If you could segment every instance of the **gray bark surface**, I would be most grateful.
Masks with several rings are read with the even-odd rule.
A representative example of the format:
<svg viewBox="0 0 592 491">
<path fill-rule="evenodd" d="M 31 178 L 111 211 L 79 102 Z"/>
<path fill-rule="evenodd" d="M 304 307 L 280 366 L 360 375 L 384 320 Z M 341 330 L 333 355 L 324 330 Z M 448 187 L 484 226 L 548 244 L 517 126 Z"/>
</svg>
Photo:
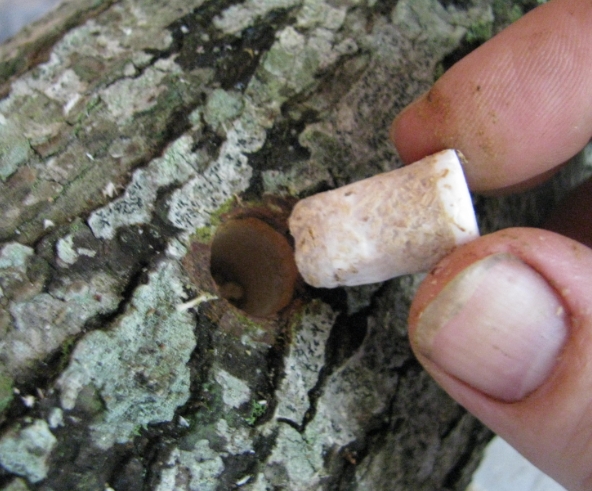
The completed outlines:
<svg viewBox="0 0 592 491">
<path fill-rule="evenodd" d="M 401 109 L 430 86 L 444 68 L 533 5 L 494 1 L 247 0 L 243 2 L 190 0 L 164 2 L 82 0 L 70 2 L 0 47 L 0 487 L 4 490 L 324 490 L 464 490 L 490 433 L 439 389 L 413 358 L 405 332 L 409 304 L 421 276 L 408 276 L 378 285 L 322 291 L 299 285 L 292 305 L 271 319 L 254 319 L 219 297 L 209 270 L 209 247 L 217 226 L 230 214 L 257 209 L 276 210 L 292 200 L 397 167 L 401 163 L 388 141 L 388 124 Z M 484 232 L 516 224 L 537 225 L 554 202 L 587 168 L 577 164 L 547 187 L 528 195 L 498 199 L 475 197 Z M 197 298 L 190 309 L 178 306 Z"/>
</svg>

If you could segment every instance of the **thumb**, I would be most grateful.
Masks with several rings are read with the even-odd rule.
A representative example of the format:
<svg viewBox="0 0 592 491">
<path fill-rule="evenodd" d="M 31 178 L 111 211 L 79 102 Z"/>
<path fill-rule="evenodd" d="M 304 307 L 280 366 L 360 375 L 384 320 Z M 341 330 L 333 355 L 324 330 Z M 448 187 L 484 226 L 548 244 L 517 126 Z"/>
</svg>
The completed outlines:
<svg viewBox="0 0 592 491">
<path fill-rule="evenodd" d="M 572 240 L 554 233 L 536 229 L 514 228 L 491 234 L 459 248 L 441 262 L 428 276 L 419 289 L 411 309 L 409 321 L 411 342 L 418 359 L 447 392 L 536 465 L 570 490 L 592 490 L 592 330 L 592 250 Z"/>
</svg>

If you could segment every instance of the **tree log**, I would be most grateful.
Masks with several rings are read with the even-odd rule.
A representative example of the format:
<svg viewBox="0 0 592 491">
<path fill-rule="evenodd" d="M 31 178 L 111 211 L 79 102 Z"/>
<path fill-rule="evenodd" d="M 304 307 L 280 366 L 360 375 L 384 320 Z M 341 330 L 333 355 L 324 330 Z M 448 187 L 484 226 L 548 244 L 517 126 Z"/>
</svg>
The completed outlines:
<svg viewBox="0 0 592 491">
<path fill-rule="evenodd" d="M 211 272 L 213 238 L 221 223 L 252 216 L 283 234 L 286 215 L 296 199 L 401 166 L 387 134 L 390 121 L 408 103 L 425 90 L 450 63 L 537 2 L 462 1 L 262 0 L 229 1 L 175 0 L 167 2 L 78 0 L 69 2 L 0 47 L 0 400 L 2 432 L 0 439 L 0 484 L 4 490 L 284 490 L 464 490 L 490 433 L 437 387 L 414 360 L 406 336 L 406 313 L 420 276 L 409 276 L 378 285 L 317 291 L 298 281 L 289 304 L 270 316 L 251 315 L 241 298 L 251 287 Z M 563 178 L 539 192 L 512 198 L 475 198 L 484 232 L 515 224 L 537 224 L 566 187 Z M 249 261 L 256 289 L 272 276 L 262 265 L 267 255 Z"/>
</svg>

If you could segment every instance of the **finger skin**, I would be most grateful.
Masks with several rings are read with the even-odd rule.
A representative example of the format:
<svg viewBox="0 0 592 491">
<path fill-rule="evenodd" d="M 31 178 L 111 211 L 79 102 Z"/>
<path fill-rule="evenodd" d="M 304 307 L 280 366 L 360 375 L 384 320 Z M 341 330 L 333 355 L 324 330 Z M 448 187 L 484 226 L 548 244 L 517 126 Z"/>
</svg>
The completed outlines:
<svg viewBox="0 0 592 491">
<path fill-rule="evenodd" d="M 554 233 L 537 229 L 513 228 L 488 235 L 459 248 L 446 258 L 429 274 L 420 287 L 411 308 L 409 320 L 410 336 L 413 345 L 415 327 L 421 313 L 442 288 L 462 270 L 479 259 L 496 253 L 507 252 L 517 256 L 541 274 L 560 296 L 570 317 L 570 333 L 565 347 L 550 377 L 536 390 L 519 402 L 505 403 L 487 396 L 445 373 L 413 347 L 419 361 L 447 392 L 494 431 L 505 439 L 532 462 L 570 490 L 592 490 L 592 373 L 592 307 L 590 303 L 592 288 L 592 250 L 570 239 Z"/>
<path fill-rule="evenodd" d="M 592 3 L 588 0 L 554 0 L 533 10 L 456 64 L 437 81 L 430 91 L 402 112 L 391 126 L 391 136 L 403 160 L 408 163 L 445 148 L 458 148 L 465 154 L 469 163 L 465 170 L 470 187 L 477 192 L 509 187 L 533 178 L 557 166 L 578 152 L 589 140 L 592 132 Z"/>
</svg>

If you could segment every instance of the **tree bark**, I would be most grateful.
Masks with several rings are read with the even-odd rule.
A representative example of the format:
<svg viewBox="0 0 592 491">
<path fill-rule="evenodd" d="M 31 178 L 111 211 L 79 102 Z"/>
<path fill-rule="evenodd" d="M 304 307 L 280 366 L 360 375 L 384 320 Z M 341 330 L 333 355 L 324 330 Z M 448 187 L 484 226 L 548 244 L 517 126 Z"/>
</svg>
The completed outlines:
<svg viewBox="0 0 592 491">
<path fill-rule="evenodd" d="M 170 1 L 166 2 L 79 0 L 70 2 L 0 47 L 0 402 L 3 431 L 0 441 L 1 489 L 160 490 L 464 490 L 490 433 L 439 389 L 413 358 L 406 337 L 406 315 L 420 276 L 410 276 L 377 285 L 322 291 L 298 284 L 291 304 L 267 319 L 252 316 L 223 298 L 210 272 L 212 236 L 229 217 L 257 216 L 280 227 L 293 200 L 401 165 L 387 138 L 388 126 L 398 111 L 430 86 L 444 67 L 530 6 L 482 0 L 472 2 L 323 0 Z M 561 184 L 517 198 L 477 199 L 484 232 L 513 224 L 536 224 L 565 187 Z"/>
</svg>

